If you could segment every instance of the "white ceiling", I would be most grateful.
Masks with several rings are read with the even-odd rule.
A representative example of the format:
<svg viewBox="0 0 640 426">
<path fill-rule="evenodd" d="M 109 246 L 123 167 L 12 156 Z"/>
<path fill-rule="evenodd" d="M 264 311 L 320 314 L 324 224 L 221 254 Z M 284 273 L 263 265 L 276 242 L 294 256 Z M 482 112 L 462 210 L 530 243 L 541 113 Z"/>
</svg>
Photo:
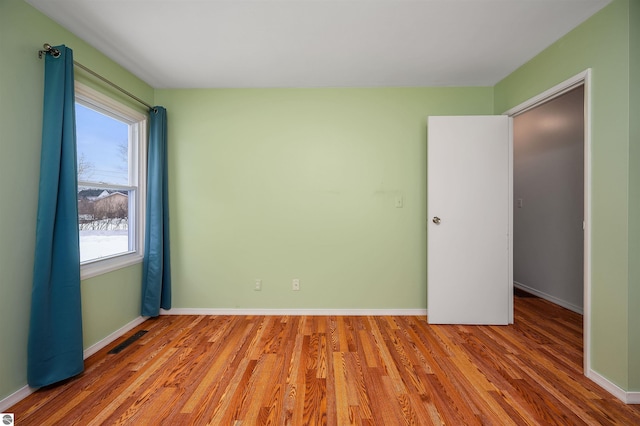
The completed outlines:
<svg viewBox="0 0 640 426">
<path fill-rule="evenodd" d="M 390 86 L 492 86 L 606 5 L 609 0 L 25 0 L 155 88 L 268 87 L 367 87 Z M 42 40 L 51 43 L 64 43 L 64 40 Z"/>
</svg>

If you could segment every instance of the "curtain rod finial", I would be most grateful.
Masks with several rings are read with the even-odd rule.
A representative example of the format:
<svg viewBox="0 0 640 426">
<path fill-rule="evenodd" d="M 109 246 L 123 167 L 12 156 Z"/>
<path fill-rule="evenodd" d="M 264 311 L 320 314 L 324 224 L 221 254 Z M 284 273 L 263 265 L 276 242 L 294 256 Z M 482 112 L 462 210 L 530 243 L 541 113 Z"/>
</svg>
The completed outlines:
<svg viewBox="0 0 640 426">
<path fill-rule="evenodd" d="M 54 58 L 58 58 L 61 54 L 60 50 L 55 48 L 48 43 L 43 44 L 43 50 L 39 50 L 39 58 L 42 58 L 42 55 L 45 54 L 50 53 Z"/>
</svg>

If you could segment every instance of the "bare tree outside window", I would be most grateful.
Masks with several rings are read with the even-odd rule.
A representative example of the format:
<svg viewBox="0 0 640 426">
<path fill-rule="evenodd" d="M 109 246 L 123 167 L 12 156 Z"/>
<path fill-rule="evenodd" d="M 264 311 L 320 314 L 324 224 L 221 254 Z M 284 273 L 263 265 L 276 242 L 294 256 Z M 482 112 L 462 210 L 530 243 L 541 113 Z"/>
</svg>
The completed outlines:
<svg viewBox="0 0 640 426">
<path fill-rule="evenodd" d="M 78 172 L 78 181 L 84 181 L 89 180 L 93 176 L 95 165 L 91 162 L 87 160 L 85 153 L 81 153 L 78 157 L 78 166 L 77 164 Z"/>
</svg>

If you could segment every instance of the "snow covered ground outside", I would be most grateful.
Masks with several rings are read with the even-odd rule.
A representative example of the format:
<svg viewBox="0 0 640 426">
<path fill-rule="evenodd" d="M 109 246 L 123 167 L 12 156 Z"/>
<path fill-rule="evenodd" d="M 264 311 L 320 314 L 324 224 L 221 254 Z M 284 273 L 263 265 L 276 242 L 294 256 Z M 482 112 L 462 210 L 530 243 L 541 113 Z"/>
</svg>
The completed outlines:
<svg viewBox="0 0 640 426">
<path fill-rule="evenodd" d="M 117 254 L 128 252 L 128 230 L 122 230 L 103 231 L 93 230 L 86 231 L 80 230 L 80 258 L 81 262 L 111 256 Z"/>
</svg>

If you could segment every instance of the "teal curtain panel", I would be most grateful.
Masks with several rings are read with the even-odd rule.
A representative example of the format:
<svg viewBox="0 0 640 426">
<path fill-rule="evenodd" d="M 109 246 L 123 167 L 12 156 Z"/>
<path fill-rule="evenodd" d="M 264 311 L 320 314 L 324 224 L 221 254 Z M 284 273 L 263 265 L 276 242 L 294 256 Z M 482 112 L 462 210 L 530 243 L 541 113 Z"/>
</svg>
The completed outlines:
<svg viewBox="0 0 640 426">
<path fill-rule="evenodd" d="M 148 158 L 147 198 L 145 234 L 145 250 L 143 268 L 141 315 L 153 317 L 158 316 L 161 309 L 171 309 L 171 279 L 168 188 L 167 159 L 167 121 L 165 107 L 154 107 L 150 112 L 150 124 Z"/>
<path fill-rule="evenodd" d="M 45 73 L 42 142 L 34 269 L 28 343 L 28 384 L 32 387 L 46 386 L 77 375 L 84 370 L 80 278 L 80 266 L 77 200 L 77 180 L 73 57 L 72 50 L 59 45 L 60 56 L 55 58 L 50 54 L 45 55 Z"/>
</svg>

